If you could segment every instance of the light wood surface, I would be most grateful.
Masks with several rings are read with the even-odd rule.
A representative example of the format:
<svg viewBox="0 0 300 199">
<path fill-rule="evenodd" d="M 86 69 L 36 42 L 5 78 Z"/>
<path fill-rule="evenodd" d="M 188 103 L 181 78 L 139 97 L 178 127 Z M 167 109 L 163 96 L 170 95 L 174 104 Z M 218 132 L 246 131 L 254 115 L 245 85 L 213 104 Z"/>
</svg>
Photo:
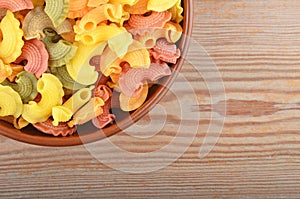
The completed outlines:
<svg viewBox="0 0 300 199">
<path fill-rule="evenodd" d="M 226 90 L 226 101 L 222 100 L 222 90 L 213 90 L 210 95 L 207 84 L 223 84 L 218 79 L 218 74 L 213 69 L 207 58 L 198 55 L 197 46 L 192 46 L 187 58 L 191 64 L 186 63 L 182 71 L 182 77 L 177 79 L 178 84 L 186 78 L 192 84 L 198 100 L 190 109 L 200 113 L 200 117 L 190 121 L 199 124 L 198 134 L 183 155 L 168 166 L 153 172 L 141 174 L 131 174 L 122 172 L 100 162 L 90 154 L 86 147 L 80 146 L 65 148 L 56 148 L 33 146 L 17 142 L 0 136 L 1 149 L 0 154 L 0 198 L 124 198 L 145 198 L 193 198 L 299 198 L 300 194 L 300 29 L 300 0 L 264 0 L 260 1 L 238 0 L 195 0 L 195 19 L 193 39 L 206 50 L 216 65 L 223 79 L 223 83 Z M 176 96 L 194 97 L 194 93 L 190 93 L 180 89 L 174 94 L 169 93 L 160 104 L 165 108 L 168 114 L 163 130 L 150 139 L 140 139 L 131 137 L 124 133 L 111 139 L 114 144 L 127 151 L 139 153 L 149 153 L 171 143 L 176 133 L 179 121 Z M 199 150 L 212 120 L 222 119 L 225 115 L 225 123 L 219 140 L 211 152 L 205 158 L 199 158 Z M 145 161 L 145 165 L 152 166 L 166 160 L 163 156 L 152 162 Z M 127 168 L 137 168 L 142 165 L 131 165 L 131 160 L 120 162 Z M 162 113 L 157 110 L 152 114 L 151 119 L 160 118 Z M 191 135 L 188 129 L 181 135 L 183 141 Z M 104 156 L 114 158 L 116 154 L 103 150 Z M 139 124 L 148 124 L 150 116 L 146 116 Z M 170 149 L 170 153 L 176 152 L 181 143 Z M 202 68 L 199 73 L 192 64 Z M 221 108 L 227 106 L 226 116 Z M 218 122 L 216 128 L 222 127 L 222 123 Z M 211 130 L 217 137 L 217 131 Z M 210 96 L 214 94 L 214 101 Z"/>
</svg>

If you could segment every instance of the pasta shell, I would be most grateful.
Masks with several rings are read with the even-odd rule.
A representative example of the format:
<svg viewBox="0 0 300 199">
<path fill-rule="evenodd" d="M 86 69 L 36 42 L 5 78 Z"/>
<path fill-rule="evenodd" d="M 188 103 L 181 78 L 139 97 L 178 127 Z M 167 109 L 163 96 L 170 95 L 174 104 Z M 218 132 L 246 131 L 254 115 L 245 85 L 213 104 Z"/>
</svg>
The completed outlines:
<svg viewBox="0 0 300 199">
<path fill-rule="evenodd" d="M 150 65 L 150 57 L 149 53 L 145 47 L 139 42 L 138 41 L 134 41 L 132 45 L 129 46 L 127 54 L 121 59 L 121 62 L 125 62 L 129 63 L 130 67 L 135 68 L 148 68 Z"/>
<path fill-rule="evenodd" d="M 149 0 L 138 0 L 137 3 L 131 6 L 127 4 L 128 5 L 124 5 L 124 7 L 125 11 L 129 12 L 131 14 L 144 14 L 149 11 L 147 7 L 148 1 Z"/>
<path fill-rule="evenodd" d="M 16 60 L 16 63 L 19 63 L 25 60 L 26 60 L 27 64 L 26 62 L 24 69 L 28 72 L 33 73 L 35 74 L 37 78 L 40 78 L 43 73 L 48 70 L 48 62 L 49 56 L 48 51 L 47 51 L 43 42 L 36 39 L 26 41 L 22 49 L 22 53 L 20 57 Z"/>
<path fill-rule="evenodd" d="M 69 0 L 59 0 L 61 1 L 53 0 L 44 0 L 46 1 L 46 5 L 44 10 L 45 12 L 49 17 L 53 23 L 55 27 L 56 27 L 63 23 L 63 20 L 64 22 L 66 18 L 69 10 Z"/>
<path fill-rule="evenodd" d="M 21 50 L 24 44 L 24 42 L 22 39 L 23 35 L 23 31 L 19 28 L 20 24 L 20 22 L 16 19 L 11 11 L 7 11 L 7 13 L 0 23 L 0 29 L 2 33 L 2 41 L 0 41 L 0 57 L 5 64 L 8 64 L 15 61 L 21 54 L 22 52 Z"/>
<path fill-rule="evenodd" d="M 89 0 L 69 0 L 69 11 L 67 17 L 71 19 L 80 18 L 84 16 L 89 10 L 88 5 L 87 7 L 88 1 Z"/>
<path fill-rule="evenodd" d="M 72 110 L 71 110 L 64 106 L 56 106 L 52 108 L 52 113 L 53 121 L 52 123 L 54 126 L 58 126 L 60 122 L 66 122 L 70 120 L 73 114 Z"/>
<path fill-rule="evenodd" d="M 168 11 L 172 13 L 172 17 L 171 19 L 172 21 L 177 23 L 179 24 L 183 19 L 182 12 L 183 14 L 183 7 L 181 5 L 181 0 L 177 0 L 176 4 L 168 10 Z"/>
<path fill-rule="evenodd" d="M 2 9 L 6 9 L 11 11 L 14 12 L 21 10 L 29 9 L 33 9 L 33 5 L 31 0 L 1 0 L 0 3 L 0 8 Z"/>
<path fill-rule="evenodd" d="M 8 86 L 4 86 L 0 84 L 0 115 L 1 117 L 8 116 L 13 116 L 16 118 L 17 118 L 22 114 L 23 108 L 23 104 L 21 98 L 18 93 Z"/>
<path fill-rule="evenodd" d="M 150 10 L 158 12 L 162 12 L 167 10 L 174 6 L 177 2 L 179 0 L 158 0 L 160 1 L 156 0 L 148 0 L 148 3 L 147 8 Z"/>
<path fill-rule="evenodd" d="M 154 48 L 150 50 L 150 54 L 152 55 L 154 59 L 159 60 L 166 62 L 175 64 L 180 56 L 181 55 L 180 51 L 175 44 L 171 43 L 170 43 L 165 39 L 159 39 L 156 44 Z"/>
<path fill-rule="evenodd" d="M 94 95 L 95 97 L 99 97 L 105 101 L 105 102 L 109 100 L 109 99 L 112 95 L 112 91 L 111 90 L 108 86 L 104 85 L 99 85 L 95 88 L 94 93 Z"/>
<path fill-rule="evenodd" d="M 20 118 L 14 118 L 13 123 L 14 127 L 17 129 L 21 129 L 29 125 L 29 122 L 25 121 L 23 117 L 18 117 Z"/>
<path fill-rule="evenodd" d="M 112 124 L 115 119 L 116 116 L 115 115 L 110 113 L 111 103 L 110 97 L 105 103 L 103 107 L 103 113 L 92 120 L 93 125 L 98 128 L 101 129 L 108 125 L 108 124 Z"/>
<path fill-rule="evenodd" d="M 121 91 L 125 96 L 132 97 L 137 97 L 140 93 L 143 82 L 148 81 L 154 82 L 161 78 L 166 76 L 171 75 L 171 70 L 167 64 L 166 63 L 162 63 L 156 62 L 157 63 L 152 63 L 148 69 L 131 69 L 127 72 L 120 76 L 119 82 L 119 86 L 121 90 Z"/>
<path fill-rule="evenodd" d="M 46 134 L 50 134 L 56 136 L 61 136 L 59 135 L 66 137 L 64 136 L 72 135 L 76 130 L 76 128 L 74 127 L 70 127 L 66 124 L 68 123 L 59 123 L 59 125 L 57 126 L 55 126 L 52 124 L 53 120 L 51 117 L 44 122 L 40 122 L 33 124 L 34 127 L 40 131 Z"/>
<path fill-rule="evenodd" d="M 10 65 L 4 64 L 2 60 L 0 58 L 0 83 L 1 83 L 7 78 L 12 75 L 13 71 Z"/>
<path fill-rule="evenodd" d="M 105 4 L 108 3 L 109 0 L 88 0 L 88 2 L 87 6 L 90 7 L 97 7 Z"/>
<path fill-rule="evenodd" d="M 129 5 L 131 6 L 137 3 L 139 1 L 137 0 L 110 0 L 109 2 L 113 4 L 116 4 Z"/>
<path fill-rule="evenodd" d="M 64 91 L 63 90 L 62 85 L 58 78 L 52 74 L 44 73 L 37 83 L 37 89 L 38 91 L 41 95 L 41 99 L 38 103 L 34 101 L 30 101 L 28 104 L 24 104 L 24 110 L 22 115 L 25 120 L 33 124 L 39 122 L 43 122 L 47 120 L 52 114 L 52 108 L 56 106 L 58 106 L 62 104 L 62 99 L 64 95 Z"/>
<path fill-rule="evenodd" d="M 140 94 L 136 97 L 129 97 L 121 93 L 119 97 L 120 106 L 121 110 L 126 111 L 131 111 L 135 110 L 141 106 L 145 101 L 147 97 L 148 93 L 148 87 L 147 83 L 143 83 L 142 86 L 142 88 Z"/>
<path fill-rule="evenodd" d="M 25 71 L 18 73 L 16 80 L 15 79 L 15 83 L 12 83 L 6 80 L 1 84 L 9 86 L 12 88 L 19 94 L 23 102 L 23 103 L 27 103 L 27 102 L 32 100 L 35 99 L 38 93 L 37 90 L 37 81 L 36 77 L 32 74 Z"/>
</svg>

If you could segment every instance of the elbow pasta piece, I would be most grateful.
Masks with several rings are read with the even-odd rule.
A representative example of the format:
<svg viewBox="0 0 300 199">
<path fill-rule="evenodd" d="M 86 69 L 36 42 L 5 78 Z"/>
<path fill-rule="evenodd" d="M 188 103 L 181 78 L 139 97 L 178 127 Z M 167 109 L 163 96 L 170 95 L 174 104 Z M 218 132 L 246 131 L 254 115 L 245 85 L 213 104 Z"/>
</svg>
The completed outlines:
<svg viewBox="0 0 300 199">
<path fill-rule="evenodd" d="M 65 122 L 69 121 L 74 114 L 76 112 L 91 99 L 92 95 L 91 89 L 92 91 L 93 87 L 90 88 L 85 88 L 81 89 L 78 91 L 67 100 L 64 104 L 60 106 L 56 106 L 52 108 L 52 116 L 54 120 L 53 123 L 54 126 L 58 126 L 59 122 Z"/>
<path fill-rule="evenodd" d="M 32 74 L 25 71 L 21 71 L 23 72 L 18 73 L 16 77 L 15 83 L 12 83 L 8 81 L 7 80 L 2 83 L 4 85 L 9 86 L 15 90 L 20 96 L 24 104 L 36 98 L 37 94 L 38 94 L 37 89 L 37 81 L 36 77 Z"/>
<path fill-rule="evenodd" d="M 147 8 L 150 10 L 158 12 L 162 12 L 167 10 L 174 6 L 177 2 L 177 0 L 148 0 Z"/>
<path fill-rule="evenodd" d="M 0 28 L 2 35 L 2 41 L 0 41 L 0 59 L 6 64 L 13 62 L 20 56 L 22 52 L 21 50 L 24 44 L 24 42 L 22 39 L 23 35 L 23 31 L 19 28 L 20 24 L 20 22 L 16 19 L 11 11 L 7 11 L 7 13 L 0 23 Z"/>
<path fill-rule="evenodd" d="M 69 0 L 69 11 L 67 17 L 71 19 L 80 18 L 84 16 L 89 10 L 88 5 L 87 7 L 88 1 L 89 0 Z"/>
<path fill-rule="evenodd" d="M 55 27 L 56 27 L 63 23 L 63 20 L 64 22 L 66 18 L 69 10 L 69 0 L 58 0 L 60 1 L 54 0 L 44 0 L 46 1 L 46 5 L 44 10 L 45 12 L 49 17 L 53 23 Z"/>
<path fill-rule="evenodd" d="M 85 123 L 95 118 L 103 113 L 103 109 L 102 106 L 104 105 L 104 101 L 100 98 L 98 97 L 94 97 L 90 99 L 88 103 L 81 108 L 73 117 L 73 119 L 69 122 L 68 123 L 69 126 L 80 125 Z"/>
<path fill-rule="evenodd" d="M 1 0 L 0 3 L 0 8 L 2 9 L 6 9 L 11 11 L 14 12 L 27 9 L 33 9 L 33 5 L 31 0 Z"/>
<path fill-rule="evenodd" d="M 88 2 L 87 6 L 90 7 L 96 7 L 100 6 L 109 2 L 109 0 L 88 0 Z"/>
<path fill-rule="evenodd" d="M 55 75 L 60 80 L 63 85 L 64 88 L 71 90 L 78 90 L 85 87 L 85 85 L 80 84 L 74 80 L 73 79 L 68 72 L 66 66 L 61 66 L 63 67 L 51 67 L 50 69 L 51 73 Z"/>
<path fill-rule="evenodd" d="M 0 58 L 0 83 L 1 83 L 7 78 L 12 75 L 13 71 L 11 66 L 3 63 L 3 62 Z"/>
<path fill-rule="evenodd" d="M 121 110 L 126 111 L 131 111 L 135 110 L 141 106 L 145 101 L 147 97 L 148 93 L 148 85 L 145 81 L 145 83 L 143 83 L 140 94 L 136 97 L 129 97 L 121 93 L 119 97 L 119 101 Z"/>
<path fill-rule="evenodd" d="M 77 49 L 77 47 L 71 43 L 62 39 L 60 39 L 56 32 L 51 29 L 45 29 L 44 31 L 46 36 L 43 41 L 46 47 L 49 54 L 49 61 L 48 63 L 50 67 L 59 67 L 67 64 L 73 58 L 76 53 Z"/>
<path fill-rule="evenodd" d="M 32 39 L 32 40 L 25 41 L 25 43 L 22 49 L 22 53 L 20 57 L 18 58 L 17 58 L 16 62 L 19 63 L 25 60 L 26 62 L 24 69 L 28 72 L 33 73 L 34 73 L 37 78 L 40 78 L 43 73 L 47 71 L 48 67 L 48 62 L 49 56 L 44 44 L 42 41 L 36 39 Z"/>
<path fill-rule="evenodd" d="M 154 82 L 161 78 L 166 76 L 171 75 L 171 70 L 167 64 L 166 63 L 162 63 L 156 62 L 157 63 L 152 63 L 148 69 L 131 69 L 127 72 L 120 76 L 119 82 L 119 86 L 122 93 L 123 94 L 129 97 L 137 97 L 140 93 L 141 89 L 143 86 L 143 82 L 147 81 Z"/>
<path fill-rule="evenodd" d="M 62 104 L 62 97 L 64 96 L 64 92 L 62 86 L 62 85 L 58 78 L 51 74 L 44 73 L 37 83 L 37 90 L 41 95 L 41 99 L 38 103 L 34 101 L 30 101 L 28 104 L 24 104 L 24 108 L 23 113 L 22 115 L 25 120 L 33 124 L 39 122 L 43 122 L 47 120 L 51 115 L 52 113 L 52 109 L 54 106 L 58 106 Z"/>
<path fill-rule="evenodd" d="M 177 0 L 176 4 L 167 11 L 171 12 L 172 16 L 171 21 L 175 22 L 179 24 L 183 19 L 182 12 L 183 14 L 183 9 L 181 5 L 181 0 Z"/>
<path fill-rule="evenodd" d="M 170 43 L 165 39 L 159 39 L 153 49 L 150 49 L 150 53 L 153 57 L 154 59 L 163 61 L 168 63 L 172 63 L 175 64 L 180 56 L 181 55 L 180 51 L 175 44 L 171 43 Z"/>
<path fill-rule="evenodd" d="M 22 114 L 23 108 L 23 104 L 21 98 L 18 93 L 8 86 L 4 86 L 0 84 L 0 117 L 11 116 L 15 116 L 13 117 L 17 118 Z"/>
<path fill-rule="evenodd" d="M 64 123 L 59 123 L 59 125 L 57 126 L 55 126 L 52 124 L 53 120 L 52 118 L 48 118 L 45 122 L 40 122 L 33 124 L 34 127 L 40 131 L 46 134 L 55 135 L 53 136 L 58 136 L 60 135 L 66 137 L 64 136 L 72 135 L 76 130 L 75 126 L 73 127 L 69 127 L 67 123 L 63 122 Z"/>
<path fill-rule="evenodd" d="M 90 65 L 90 59 L 94 56 L 102 53 L 106 45 L 106 42 L 102 42 L 104 43 L 88 46 L 84 45 L 81 43 L 77 43 L 73 44 L 76 45 L 78 49 L 75 55 L 71 61 L 66 65 L 68 73 L 69 73 L 73 80 L 83 85 L 89 85 L 94 84 L 97 80 L 99 75 L 97 71 L 95 71 L 95 67 Z"/>
</svg>

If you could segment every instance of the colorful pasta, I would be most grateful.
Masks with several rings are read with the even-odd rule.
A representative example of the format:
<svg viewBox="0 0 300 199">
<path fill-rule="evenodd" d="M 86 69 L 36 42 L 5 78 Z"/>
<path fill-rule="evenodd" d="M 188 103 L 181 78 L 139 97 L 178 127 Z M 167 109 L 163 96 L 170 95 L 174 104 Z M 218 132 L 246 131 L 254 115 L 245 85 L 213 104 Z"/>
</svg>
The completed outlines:
<svg viewBox="0 0 300 199">
<path fill-rule="evenodd" d="M 7 13 L 0 23 L 0 28 L 2 35 L 2 41 L 0 41 L 0 58 L 4 63 L 8 64 L 15 61 L 21 54 L 22 52 L 22 48 L 24 44 L 24 42 L 22 39 L 23 35 L 23 31 L 19 28 L 20 24 L 20 22 L 16 19 L 11 11 L 7 11 Z"/>
<path fill-rule="evenodd" d="M 17 118 L 22 114 L 23 108 L 23 104 L 21 98 L 18 93 L 8 86 L 4 86 L 0 84 L 0 117 L 9 116 L 13 116 L 16 118 Z"/>
<path fill-rule="evenodd" d="M 88 5 L 87 7 L 88 1 L 89 0 L 69 0 L 69 11 L 67 17 L 71 19 L 80 18 L 84 16 L 89 10 Z"/>
<path fill-rule="evenodd" d="M 21 10 L 29 9 L 33 9 L 33 5 L 31 0 L 1 0 L 0 3 L 0 8 L 2 9 L 6 9 L 11 11 L 14 12 Z"/>
<path fill-rule="evenodd" d="M 108 3 L 109 0 L 88 0 L 88 2 L 87 6 L 90 7 L 97 7 L 105 4 Z"/>
<path fill-rule="evenodd" d="M 48 52 L 45 47 L 44 43 L 36 39 L 34 39 L 26 41 L 22 49 L 22 53 L 20 57 L 16 60 L 17 64 L 25 60 L 26 62 L 24 69 L 28 72 L 33 73 L 35 74 L 37 78 L 41 77 L 42 74 L 47 71 L 48 67 L 48 62 L 49 56 Z"/>
<path fill-rule="evenodd" d="M 25 120 L 33 124 L 39 122 L 43 122 L 45 121 L 51 116 L 52 112 L 52 108 L 55 106 L 61 105 L 62 103 L 62 97 L 64 96 L 64 92 L 62 88 L 62 85 L 58 78 L 51 74 L 46 74 L 46 73 L 42 75 L 42 77 L 38 80 L 37 85 L 37 90 L 41 95 L 41 99 L 39 102 L 31 101 L 27 104 L 24 104 L 24 108 L 23 113 L 22 115 Z"/>
<path fill-rule="evenodd" d="M 69 0 L 59 0 L 61 1 L 53 0 L 44 0 L 46 1 L 46 5 L 44 10 L 45 12 L 49 17 L 53 23 L 55 27 L 56 27 L 63 23 L 63 22 L 66 18 L 69 10 Z"/>
<path fill-rule="evenodd" d="M 75 126 L 71 127 L 69 127 L 67 123 L 59 123 L 59 125 L 57 126 L 55 126 L 51 123 L 53 123 L 53 119 L 51 117 L 44 122 L 40 122 L 33 124 L 33 126 L 42 132 L 48 134 L 56 136 L 60 136 L 58 135 L 65 136 L 72 135 L 76 130 Z"/>
<path fill-rule="evenodd" d="M 2 60 L 0 58 L 0 83 L 2 82 L 7 78 L 12 75 L 13 71 L 10 65 L 4 64 Z"/>
<path fill-rule="evenodd" d="M 10 82 L 6 80 L 1 84 L 4 85 L 9 86 L 15 90 L 20 96 L 24 104 L 34 99 L 37 95 L 38 94 L 37 89 L 37 81 L 36 77 L 32 74 L 25 71 L 22 71 L 16 75 L 16 78 L 15 83 Z"/>
<path fill-rule="evenodd" d="M 160 1 L 156 0 L 148 0 L 147 8 L 150 10 L 158 12 L 162 12 L 169 9 L 174 6 L 177 2 L 179 0 L 158 0 Z"/>
</svg>

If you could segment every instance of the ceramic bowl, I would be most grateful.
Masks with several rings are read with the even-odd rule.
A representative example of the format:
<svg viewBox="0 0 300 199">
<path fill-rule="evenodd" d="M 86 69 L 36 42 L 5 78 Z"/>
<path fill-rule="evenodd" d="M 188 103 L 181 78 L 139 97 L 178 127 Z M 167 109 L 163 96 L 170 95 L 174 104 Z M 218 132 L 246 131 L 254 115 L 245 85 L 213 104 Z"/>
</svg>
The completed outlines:
<svg viewBox="0 0 300 199">
<path fill-rule="evenodd" d="M 130 126 L 140 119 L 152 109 L 164 96 L 168 92 L 168 88 L 171 86 L 178 74 L 183 65 L 186 54 L 188 49 L 189 39 L 191 35 L 193 22 L 193 0 L 183 0 L 182 4 L 184 9 L 184 19 L 182 24 L 184 33 L 182 38 L 179 43 L 179 48 L 181 49 L 182 55 L 178 62 L 172 66 L 173 70 L 172 75 L 167 77 L 163 78 L 159 85 L 155 86 L 150 89 L 148 97 L 146 102 L 138 109 L 128 114 L 124 114 L 116 115 L 117 119 L 115 123 L 100 130 L 92 127 L 93 126 L 89 124 L 77 127 L 77 133 L 71 136 L 63 137 L 57 137 L 45 134 L 40 132 L 34 128 L 30 125 L 25 128 L 21 130 L 17 130 L 10 124 L 4 121 L 0 121 L 0 134 L 9 138 L 23 142 L 37 145 L 48 146 L 70 146 L 79 145 L 84 143 L 88 143 L 96 141 L 118 133 Z"/>
</svg>

